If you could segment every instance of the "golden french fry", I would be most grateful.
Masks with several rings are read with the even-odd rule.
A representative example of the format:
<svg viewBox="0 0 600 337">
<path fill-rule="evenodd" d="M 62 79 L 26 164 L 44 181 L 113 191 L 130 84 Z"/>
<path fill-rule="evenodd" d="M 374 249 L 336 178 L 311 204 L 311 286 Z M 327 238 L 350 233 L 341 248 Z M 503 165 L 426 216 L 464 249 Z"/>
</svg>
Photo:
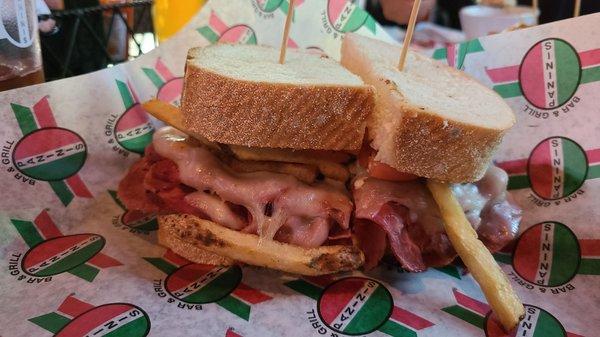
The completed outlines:
<svg viewBox="0 0 600 337">
<path fill-rule="evenodd" d="M 142 108 L 147 112 L 164 123 L 175 128 L 199 141 L 210 149 L 219 150 L 219 146 L 215 143 L 209 141 L 204 137 L 195 133 L 191 133 L 184 127 L 182 114 L 180 109 L 172 104 L 161 101 L 157 99 L 153 99 L 142 104 Z"/>
<path fill-rule="evenodd" d="M 314 157 L 301 151 L 291 151 L 283 149 L 263 148 L 253 148 L 234 145 L 230 145 L 229 147 L 234 155 L 241 160 L 268 161 L 272 161 L 296 163 L 303 163 L 316 165 L 324 176 L 341 181 L 346 181 L 349 176 L 349 170 L 343 165 L 332 161 L 328 161 L 323 159 Z"/>
<path fill-rule="evenodd" d="M 312 165 L 293 163 L 266 161 L 244 161 L 236 159 L 232 159 L 228 164 L 235 172 L 251 172 L 264 171 L 281 173 L 291 175 L 304 182 L 309 183 L 313 183 L 317 176 L 317 168 Z"/>
<path fill-rule="evenodd" d="M 169 125 L 174 127 L 180 131 L 185 132 L 185 128 L 183 127 L 182 116 L 181 112 L 179 108 L 171 104 L 161 101 L 157 99 L 153 99 L 142 104 L 143 109 L 151 115 Z"/>
<path fill-rule="evenodd" d="M 232 260 L 303 275 L 322 275 L 357 269 L 364 261 L 364 255 L 357 247 L 340 245 L 305 248 L 272 240 L 261 241 L 257 235 L 239 232 L 209 221 L 190 215 L 182 214 L 158 216 L 159 227 L 158 236 L 159 243 L 170 248 L 177 247 L 198 247 L 204 250 Z M 194 260 L 193 252 L 188 252 L 183 248 L 177 253 L 183 253 L 183 257 Z"/>
<path fill-rule="evenodd" d="M 504 328 L 508 330 L 513 329 L 524 315 L 524 309 L 523 305 L 511 286 L 507 277 L 496 262 L 489 251 L 478 238 L 477 234 L 468 221 L 460 205 L 447 184 L 432 180 L 428 180 L 427 185 L 439 207 L 443 219 L 446 232 L 453 246 L 482 289 L 485 296 L 492 309 L 497 316 Z"/>
</svg>

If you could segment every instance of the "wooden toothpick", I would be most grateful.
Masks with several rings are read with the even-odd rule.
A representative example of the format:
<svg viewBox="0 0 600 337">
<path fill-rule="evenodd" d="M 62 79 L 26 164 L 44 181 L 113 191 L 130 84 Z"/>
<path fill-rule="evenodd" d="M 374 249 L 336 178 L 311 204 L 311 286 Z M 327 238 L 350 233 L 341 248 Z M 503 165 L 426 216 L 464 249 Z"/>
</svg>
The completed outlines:
<svg viewBox="0 0 600 337">
<path fill-rule="evenodd" d="M 534 12 L 538 10 L 539 5 L 538 4 L 538 0 L 532 0 L 532 7 L 534 10 Z"/>
<path fill-rule="evenodd" d="M 294 0 L 290 0 L 286 19 L 283 36 L 280 49 L 279 63 L 282 64 L 285 62 L 285 58 L 286 54 L 287 44 L 289 33 L 290 28 L 294 11 Z"/>
<path fill-rule="evenodd" d="M 573 16 L 576 17 L 578 17 L 580 14 L 581 0 L 575 0 L 574 12 Z"/>
<path fill-rule="evenodd" d="M 412 9 L 408 25 L 401 52 L 399 61 L 398 68 L 401 72 L 403 70 L 408 50 L 411 42 L 415 27 L 421 0 L 415 0 Z"/>
</svg>

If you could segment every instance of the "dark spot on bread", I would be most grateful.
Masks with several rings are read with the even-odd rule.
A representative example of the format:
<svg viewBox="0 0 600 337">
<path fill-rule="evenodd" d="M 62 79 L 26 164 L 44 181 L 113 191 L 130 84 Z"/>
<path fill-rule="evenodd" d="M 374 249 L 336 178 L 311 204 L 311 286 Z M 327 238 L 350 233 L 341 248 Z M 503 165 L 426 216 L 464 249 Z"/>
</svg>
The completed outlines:
<svg viewBox="0 0 600 337">
<path fill-rule="evenodd" d="M 210 231 L 206 230 L 202 230 L 195 234 L 194 239 L 198 241 L 204 246 L 211 247 L 209 246 L 220 247 L 225 247 L 229 244 L 216 236 Z"/>
<path fill-rule="evenodd" d="M 334 272 L 354 270 L 361 266 L 364 260 L 360 250 L 356 247 L 352 246 L 348 246 L 336 254 L 331 254 L 325 253 L 318 256 L 311 260 L 308 267 L 326 272 Z"/>
</svg>

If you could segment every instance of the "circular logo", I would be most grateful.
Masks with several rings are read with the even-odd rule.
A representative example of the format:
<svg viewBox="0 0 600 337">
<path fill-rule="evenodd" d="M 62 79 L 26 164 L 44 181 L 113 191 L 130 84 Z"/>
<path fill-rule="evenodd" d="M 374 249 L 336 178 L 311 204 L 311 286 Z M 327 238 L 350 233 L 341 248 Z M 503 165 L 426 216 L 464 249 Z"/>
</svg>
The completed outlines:
<svg viewBox="0 0 600 337">
<path fill-rule="evenodd" d="M 391 295 L 387 289 L 382 284 L 375 280 L 361 277 L 349 277 L 338 280 L 327 286 L 320 296 L 317 305 L 317 311 L 323 323 L 336 332 L 348 335 L 361 335 L 370 333 L 376 330 L 389 319 L 393 309 L 393 300 Z"/>
<path fill-rule="evenodd" d="M 165 102 L 178 106 L 180 105 L 181 95 L 183 87 L 183 80 L 182 76 L 177 78 L 174 78 L 165 83 L 159 90 L 157 94 L 158 99 Z"/>
<path fill-rule="evenodd" d="M 231 27 L 222 34 L 219 39 L 219 42 L 233 43 L 250 44 L 256 44 L 257 42 L 256 34 L 252 28 L 246 25 L 238 25 Z"/>
<path fill-rule="evenodd" d="M 328 0 L 327 13 L 328 19 L 332 27 L 337 31 L 342 33 L 353 32 L 357 30 L 365 24 L 369 17 L 367 12 L 360 9 L 351 2 L 344 0 Z"/>
<path fill-rule="evenodd" d="M 23 174 L 31 178 L 44 181 L 58 181 L 63 180 L 75 174 L 81 169 L 85 162 L 87 154 L 87 148 L 85 142 L 79 135 L 72 131 L 63 128 L 55 127 L 49 127 L 36 130 L 28 134 L 17 143 L 12 154 L 12 160 L 16 168 Z"/>
<path fill-rule="evenodd" d="M 581 76 L 581 63 L 577 51 L 568 43 L 562 39 L 550 38 L 538 42 L 530 48 L 523 58 L 519 70 L 519 82 L 523 95 L 528 102 L 539 109 L 552 109 L 557 108 L 569 101 L 576 91 L 579 85 Z"/>
<path fill-rule="evenodd" d="M 583 184 L 586 178 L 588 169 L 588 161 L 585 152 L 581 146 L 574 141 L 565 137 L 557 136 L 548 138 L 542 141 L 534 148 L 529 157 L 527 171 L 528 169 L 528 178 L 533 192 L 541 198 L 549 200 L 556 200 L 570 195 L 578 190 Z"/>
<path fill-rule="evenodd" d="M 228 267 L 190 263 L 181 267 L 167 277 L 165 281 L 165 288 L 170 295 L 184 302 L 196 304 L 200 304 L 216 302 L 228 295 L 238 286 L 241 281 L 242 275 L 241 268 L 236 265 Z"/>
<path fill-rule="evenodd" d="M 574 233 L 565 225 L 558 222 L 551 221 L 536 224 L 521 234 L 515 246 L 512 264 L 518 275 L 530 283 L 545 287 L 556 287 L 567 283 L 576 275 L 581 259 L 580 249 L 578 240 Z"/>
<path fill-rule="evenodd" d="M 152 135 L 154 131 L 154 128 L 148 116 L 139 103 L 137 103 L 132 106 L 116 121 L 114 133 L 117 141 L 121 146 L 127 150 L 135 153 L 142 154 L 147 145 L 152 141 Z"/>
<path fill-rule="evenodd" d="M 484 329 L 486 337 L 508 337 L 533 336 L 556 337 L 566 337 L 567 333 L 561 323 L 551 314 L 545 310 L 532 305 L 525 304 L 525 315 L 516 329 L 510 332 L 505 332 L 501 324 L 492 312 L 488 313 L 485 318 Z"/>
<path fill-rule="evenodd" d="M 256 0 L 257 4 L 262 11 L 269 13 L 274 11 L 280 7 L 283 0 Z"/>
<path fill-rule="evenodd" d="M 135 305 L 127 303 L 110 303 L 93 308 L 78 316 L 68 323 L 58 332 L 53 336 L 60 337 L 108 336 L 109 335 L 113 337 L 142 337 L 147 336 L 150 330 L 150 319 L 146 312 L 139 307 Z"/>
<path fill-rule="evenodd" d="M 95 234 L 77 234 L 75 235 L 63 236 L 50 239 L 42 242 L 31 248 L 25 255 L 21 263 L 22 268 L 24 272 L 32 276 L 43 277 L 55 275 L 65 272 L 85 263 L 102 250 L 105 244 L 105 240 L 102 236 Z"/>
<path fill-rule="evenodd" d="M 124 225 L 133 229 L 144 231 L 154 231 L 158 229 L 158 223 L 155 214 L 149 214 L 136 210 L 129 210 L 122 214 L 120 218 L 120 222 Z"/>
</svg>

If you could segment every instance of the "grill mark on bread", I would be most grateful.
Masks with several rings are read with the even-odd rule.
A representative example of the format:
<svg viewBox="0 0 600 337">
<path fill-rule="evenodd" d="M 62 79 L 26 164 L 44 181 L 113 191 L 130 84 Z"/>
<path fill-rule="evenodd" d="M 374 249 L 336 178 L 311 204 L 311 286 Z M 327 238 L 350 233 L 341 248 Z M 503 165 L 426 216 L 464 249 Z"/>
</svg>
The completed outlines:
<svg viewBox="0 0 600 337">
<path fill-rule="evenodd" d="M 160 244 L 170 248 L 178 254 L 193 262 L 227 265 L 234 263 L 234 259 L 245 263 L 307 275 L 320 275 L 358 269 L 364 263 L 364 256 L 361 250 L 354 246 L 324 246 L 317 248 L 305 249 L 292 245 L 273 242 L 264 244 L 274 244 L 278 246 L 275 251 L 272 246 L 268 255 L 261 255 L 261 246 L 257 242 L 258 238 L 254 235 L 237 232 L 214 223 L 187 214 L 165 215 L 158 216 L 159 229 L 158 238 Z M 185 231 L 189 231 L 191 235 L 184 239 L 179 234 Z M 290 254 L 292 250 L 293 258 L 285 258 Z M 249 240 L 254 242 L 249 247 Z"/>
</svg>

